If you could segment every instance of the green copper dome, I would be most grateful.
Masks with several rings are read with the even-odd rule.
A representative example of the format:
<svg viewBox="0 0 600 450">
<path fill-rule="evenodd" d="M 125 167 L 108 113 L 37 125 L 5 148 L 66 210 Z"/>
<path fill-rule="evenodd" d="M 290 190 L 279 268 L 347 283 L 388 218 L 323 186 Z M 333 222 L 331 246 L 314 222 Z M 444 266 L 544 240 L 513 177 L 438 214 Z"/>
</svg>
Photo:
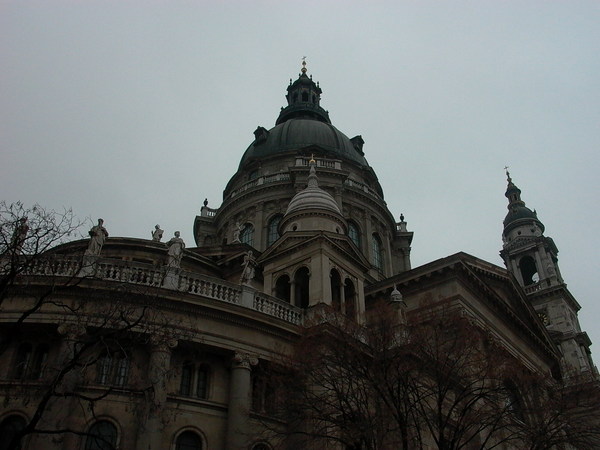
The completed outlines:
<svg viewBox="0 0 600 450">
<path fill-rule="evenodd" d="M 317 153 L 321 156 L 349 161 L 365 167 L 369 167 L 362 151 L 362 146 L 364 142 L 360 136 L 350 139 L 331 124 L 328 113 L 320 106 L 321 92 L 319 85 L 306 75 L 306 70 L 303 66 L 302 72 L 295 82 L 290 81 L 286 96 L 288 106 L 282 109 L 276 122 L 276 126 L 269 130 L 259 126 L 255 132 L 255 139 L 245 152 L 241 160 L 239 169 L 256 160 L 261 160 L 278 154 L 296 153 L 304 148 L 311 153 Z"/>
<path fill-rule="evenodd" d="M 268 131 L 264 130 L 262 136 L 257 138 L 247 149 L 240 162 L 240 169 L 249 162 L 289 152 L 293 152 L 310 147 L 317 147 L 322 155 L 332 158 L 348 160 L 363 166 L 368 167 L 367 161 L 351 140 L 331 124 L 308 118 L 296 118 L 287 120 Z"/>
</svg>

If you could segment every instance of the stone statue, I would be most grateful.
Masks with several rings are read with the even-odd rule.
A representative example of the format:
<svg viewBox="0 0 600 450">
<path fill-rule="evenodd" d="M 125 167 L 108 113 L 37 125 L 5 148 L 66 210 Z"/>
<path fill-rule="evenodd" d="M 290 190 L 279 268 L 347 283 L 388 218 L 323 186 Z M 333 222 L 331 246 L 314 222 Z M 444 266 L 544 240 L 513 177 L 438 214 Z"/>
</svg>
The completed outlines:
<svg viewBox="0 0 600 450">
<path fill-rule="evenodd" d="M 14 254 L 18 254 L 21 253 L 23 245 L 27 237 L 28 229 L 29 231 L 28 218 L 23 216 L 18 222 L 14 230 L 11 244 L 14 250 Z"/>
<path fill-rule="evenodd" d="M 156 242 L 160 242 L 162 238 L 164 230 L 161 229 L 159 224 L 157 224 L 156 226 L 155 224 L 155 229 L 156 230 L 152 231 L 151 230 L 152 240 Z"/>
<path fill-rule="evenodd" d="M 253 251 L 248 251 L 244 257 L 243 265 L 243 269 L 240 280 L 240 284 L 248 284 L 255 276 L 256 260 L 252 252 Z"/>
<path fill-rule="evenodd" d="M 179 268 L 183 254 L 183 251 L 185 247 L 185 244 L 182 238 L 180 238 L 180 232 L 176 231 L 173 238 L 170 239 L 166 244 L 168 247 L 168 259 L 167 266 L 174 268 Z"/>
<path fill-rule="evenodd" d="M 85 255 L 97 256 L 100 255 L 101 250 L 105 241 L 108 236 L 108 232 L 103 226 L 104 221 L 100 218 L 97 225 L 92 227 L 89 232 L 91 238 L 86 251 L 85 250 Z"/>
<path fill-rule="evenodd" d="M 235 243 L 240 242 L 240 235 L 242 228 L 242 227 L 238 221 L 236 221 L 233 232 L 233 241 L 231 242 Z"/>
</svg>

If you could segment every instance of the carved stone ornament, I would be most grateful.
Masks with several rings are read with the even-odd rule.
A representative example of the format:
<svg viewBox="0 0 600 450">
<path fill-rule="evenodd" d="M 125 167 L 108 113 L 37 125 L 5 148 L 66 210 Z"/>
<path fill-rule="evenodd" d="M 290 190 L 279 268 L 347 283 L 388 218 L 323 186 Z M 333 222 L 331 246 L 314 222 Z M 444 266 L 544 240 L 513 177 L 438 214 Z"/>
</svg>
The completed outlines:
<svg viewBox="0 0 600 450">
<path fill-rule="evenodd" d="M 252 366 L 258 365 L 258 360 L 256 357 L 249 354 L 248 353 L 236 352 L 232 359 L 232 368 L 244 368 L 250 370 Z"/>
<path fill-rule="evenodd" d="M 69 339 L 76 339 L 86 334 L 86 328 L 83 324 L 75 323 L 62 323 L 58 326 L 57 330 L 60 335 L 64 336 Z"/>
<path fill-rule="evenodd" d="M 153 334 L 150 338 L 150 343 L 155 350 L 167 352 L 171 349 L 175 348 L 178 344 L 178 340 L 170 336 L 167 336 L 163 334 Z"/>
</svg>

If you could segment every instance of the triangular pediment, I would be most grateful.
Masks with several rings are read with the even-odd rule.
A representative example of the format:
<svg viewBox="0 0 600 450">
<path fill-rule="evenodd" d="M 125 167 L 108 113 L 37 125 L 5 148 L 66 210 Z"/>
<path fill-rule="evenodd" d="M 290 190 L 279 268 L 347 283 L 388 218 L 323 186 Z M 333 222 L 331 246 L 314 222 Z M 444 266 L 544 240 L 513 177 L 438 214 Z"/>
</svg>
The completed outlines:
<svg viewBox="0 0 600 450">
<path fill-rule="evenodd" d="M 370 264 L 366 258 L 357 249 L 347 236 L 328 232 L 320 231 L 322 232 L 290 232 L 285 234 L 268 249 L 262 254 L 258 261 L 260 264 L 265 265 L 279 258 L 292 254 L 308 253 L 318 247 L 326 247 L 330 252 L 337 253 L 343 258 L 350 261 L 359 267 L 362 271 L 366 271 L 370 268 Z"/>
</svg>

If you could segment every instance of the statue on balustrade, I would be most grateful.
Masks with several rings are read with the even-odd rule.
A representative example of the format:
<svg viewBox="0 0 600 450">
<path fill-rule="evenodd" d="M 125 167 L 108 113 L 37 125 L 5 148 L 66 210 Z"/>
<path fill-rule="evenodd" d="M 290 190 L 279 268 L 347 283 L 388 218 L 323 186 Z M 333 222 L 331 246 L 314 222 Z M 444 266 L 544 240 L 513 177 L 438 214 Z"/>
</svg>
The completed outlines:
<svg viewBox="0 0 600 450">
<path fill-rule="evenodd" d="M 155 225 L 155 230 L 151 231 L 152 239 L 152 241 L 156 242 L 160 242 L 162 238 L 164 230 L 161 229 L 159 224 Z"/>
<path fill-rule="evenodd" d="M 101 250 L 105 241 L 108 236 L 108 233 L 106 229 L 103 225 L 104 221 L 100 218 L 97 225 L 93 226 L 89 231 L 90 239 L 87 250 L 85 251 L 85 255 L 94 256 L 100 255 Z"/>
<path fill-rule="evenodd" d="M 180 238 L 180 232 L 176 231 L 173 238 L 170 239 L 166 244 L 168 247 L 168 257 L 167 266 L 171 268 L 179 268 L 182 259 L 183 253 L 184 247 L 185 249 L 185 244 L 182 238 Z"/>
</svg>

